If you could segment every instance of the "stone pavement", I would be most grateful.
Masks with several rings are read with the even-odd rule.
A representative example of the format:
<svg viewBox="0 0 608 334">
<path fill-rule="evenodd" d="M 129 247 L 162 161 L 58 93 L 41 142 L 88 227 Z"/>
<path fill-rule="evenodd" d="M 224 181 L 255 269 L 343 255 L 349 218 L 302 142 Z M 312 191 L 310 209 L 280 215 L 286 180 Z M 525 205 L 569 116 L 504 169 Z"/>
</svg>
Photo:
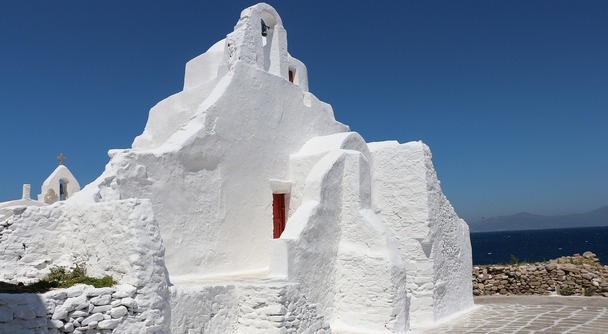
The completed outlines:
<svg viewBox="0 0 608 334">
<path fill-rule="evenodd" d="M 475 297 L 475 303 L 479 305 L 477 309 L 453 318 L 435 326 L 413 331 L 417 333 L 431 334 L 498 333 L 502 334 L 513 333 L 523 334 L 542 333 L 560 334 L 564 333 L 581 334 L 608 334 L 608 298 L 598 297 L 517 296 L 492 296 L 490 297 Z"/>
</svg>

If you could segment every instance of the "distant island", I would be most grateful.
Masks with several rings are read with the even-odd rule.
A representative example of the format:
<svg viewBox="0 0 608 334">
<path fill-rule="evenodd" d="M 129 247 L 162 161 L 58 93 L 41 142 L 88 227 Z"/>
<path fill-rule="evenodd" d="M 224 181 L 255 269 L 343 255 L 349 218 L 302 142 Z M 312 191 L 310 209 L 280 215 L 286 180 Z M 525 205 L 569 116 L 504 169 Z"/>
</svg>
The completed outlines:
<svg viewBox="0 0 608 334">
<path fill-rule="evenodd" d="M 608 206 L 604 206 L 588 213 L 563 215 L 557 216 L 549 216 L 537 215 L 524 212 L 512 215 L 488 218 L 475 222 L 469 222 L 470 232 L 477 232 L 511 231 L 518 230 L 531 230 L 565 228 L 588 227 L 608 226 Z"/>
</svg>

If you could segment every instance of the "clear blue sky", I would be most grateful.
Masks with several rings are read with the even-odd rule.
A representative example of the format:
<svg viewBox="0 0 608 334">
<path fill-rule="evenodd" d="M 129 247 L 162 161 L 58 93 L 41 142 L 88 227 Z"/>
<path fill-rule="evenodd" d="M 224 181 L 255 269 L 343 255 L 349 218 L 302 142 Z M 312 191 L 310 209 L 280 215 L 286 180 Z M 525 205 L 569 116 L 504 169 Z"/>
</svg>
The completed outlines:
<svg viewBox="0 0 608 334">
<path fill-rule="evenodd" d="M 371 141 L 395 139 L 403 142 L 421 139 L 431 147 L 435 166 L 444 191 L 460 216 L 470 220 L 525 211 L 540 214 L 557 214 L 589 211 L 608 203 L 608 1 L 292 1 L 268 2 L 277 9 L 287 30 L 290 54 L 308 65 L 311 92 L 333 106 L 336 118 Z M 84 187 L 98 176 L 108 161 L 107 150 L 114 148 L 129 148 L 134 138 L 143 131 L 149 109 L 160 100 L 182 89 L 184 64 L 232 31 L 242 10 L 255 2 L 245 1 L 28 1 L 6 0 L 0 11 L 0 101 L 3 162 L 0 167 L 0 201 L 20 198 L 22 183 L 31 183 L 33 197 L 40 192 L 41 183 L 57 165 L 56 156 L 62 151 L 68 158 L 66 163 Z"/>
</svg>

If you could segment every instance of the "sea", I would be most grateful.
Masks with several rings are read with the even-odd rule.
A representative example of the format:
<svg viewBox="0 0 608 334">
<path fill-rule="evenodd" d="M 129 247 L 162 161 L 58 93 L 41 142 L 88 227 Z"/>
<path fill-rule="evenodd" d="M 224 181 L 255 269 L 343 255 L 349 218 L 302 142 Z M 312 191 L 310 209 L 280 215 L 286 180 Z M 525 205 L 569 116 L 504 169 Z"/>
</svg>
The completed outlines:
<svg viewBox="0 0 608 334">
<path fill-rule="evenodd" d="M 532 262 L 538 262 L 565 256 L 570 256 L 577 253 L 582 255 L 586 251 L 594 252 L 603 265 L 608 265 L 608 226 L 602 227 L 592 227 L 534 230 L 507 231 L 501 232 L 488 232 L 470 233 L 474 265 L 504 263 L 509 263 L 513 260 Z"/>
</svg>

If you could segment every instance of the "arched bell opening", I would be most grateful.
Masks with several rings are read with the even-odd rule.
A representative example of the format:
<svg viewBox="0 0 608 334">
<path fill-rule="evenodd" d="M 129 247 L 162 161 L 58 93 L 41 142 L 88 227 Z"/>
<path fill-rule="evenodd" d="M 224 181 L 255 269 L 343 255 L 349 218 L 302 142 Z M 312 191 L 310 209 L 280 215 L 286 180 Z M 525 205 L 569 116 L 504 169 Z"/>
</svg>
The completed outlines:
<svg viewBox="0 0 608 334">
<path fill-rule="evenodd" d="M 67 199 L 68 197 L 68 190 L 67 186 L 68 182 L 62 179 L 60 179 L 59 182 L 59 201 L 63 201 Z"/>
<path fill-rule="evenodd" d="M 277 20 L 273 14 L 267 11 L 263 11 L 260 16 L 260 35 L 263 49 L 264 67 L 265 70 L 278 75 L 280 72 L 280 64 L 279 43 L 276 34 L 276 30 Z"/>
</svg>

